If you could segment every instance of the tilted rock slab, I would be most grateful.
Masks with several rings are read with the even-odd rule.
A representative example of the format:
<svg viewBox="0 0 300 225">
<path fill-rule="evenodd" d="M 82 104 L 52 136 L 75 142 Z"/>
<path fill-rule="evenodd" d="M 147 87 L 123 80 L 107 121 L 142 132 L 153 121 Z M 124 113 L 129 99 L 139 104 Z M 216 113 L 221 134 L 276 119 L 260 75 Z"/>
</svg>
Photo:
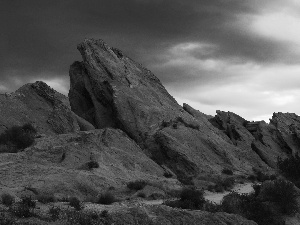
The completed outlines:
<svg viewBox="0 0 300 225">
<path fill-rule="evenodd" d="M 69 96 L 71 108 L 76 114 L 93 124 L 96 128 L 113 127 L 120 128 L 139 144 L 146 153 L 157 162 L 169 168 L 178 175 L 189 176 L 196 176 L 202 173 L 220 173 L 223 168 L 230 168 L 245 173 L 252 173 L 252 167 L 258 167 L 263 170 L 269 167 L 250 147 L 241 149 L 208 121 L 209 117 L 197 117 L 184 110 L 166 90 L 159 80 L 148 70 L 123 54 L 120 50 L 110 47 L 101 40 L 86 39 L 78 47 L 84 62 L 75 62 L 70 68 L 70 77 L 71 85 Z"/>
<path fill-rule="evenodd" d="M 70 109 L 68 98 L 52 89 L 46 83 L 39 81 L 32 84 L 26 84 L 13 93 L 0 95 L 0 133 L 12 126 L 21 125 L 27 123 L 31 123 L 37 130 L 41 134 L 60 134 L 78 131 L 80 128 L 78 124 L 78 118 Z M 83 121 L 84 119 L 79 120 Z"/>
<path fill-rule="evenodd" d="M 14 154 L 2 153 L 0 159 L 0 175 L 1 179 L 0 192 L 6 192 L 13 193 L 20 196 L 27 191 L 40 194 L 44 193 L 49 194 L 54 194 L 58 196 L 76 196 L 82 199 L 89 197 L 94 197 L 111 187 L 119 187 L 126 184 L 130 181 L 134 181 L 140 179 L 144 179 L 155 182 L 161 180 L 161 184 L 170 182 L 175 179 L 167 179 L 163 177 L 164 170 L 153 161 L 146 156 L 137 144 L 133 141 L 121 130 L 107 128 L 107 129 L 79 132 L 68 134 L 54 135 L 36 139 L 35 145 L 24 150 L 25 151 Z M 87 163 L 91 161 L 99 163 L 99 168 L 89 169 Z"/>
<path fill-rule="evenodd" d="M 272 118 L 269 124 L 263 121 L 254 122 L 250 122 L 231 112 L 217 111 L 217 115 L 209 120 L 212 124 L 227 136 L 229 137 L 233 144 L 242 149 L 251 149 L 268 165 L 273 168 L 277 168 L 277 161 L 278 157 L 284 158 L 290 155 L 295 155 L 300 149 L 300 134 L 299 130 L 300 126 L 300 117 L 293 113 L 274 113 Z"/>
</svg>

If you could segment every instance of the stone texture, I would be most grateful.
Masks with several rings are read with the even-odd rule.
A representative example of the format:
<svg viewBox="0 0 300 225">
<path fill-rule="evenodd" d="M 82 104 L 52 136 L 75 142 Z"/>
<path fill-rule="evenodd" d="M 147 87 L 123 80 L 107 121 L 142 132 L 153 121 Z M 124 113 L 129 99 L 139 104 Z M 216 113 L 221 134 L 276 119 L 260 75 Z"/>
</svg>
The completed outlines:
<svg viewBox="0 0 300 225">
<path fill-rule="evenodd" d="M 260 122 L 252 123 L 248 123 L 246 127 L 253 135 L 255 139 L 252 143 L 251 147 L 270 167 L 277 168 L 277 158 L 280 157 L 285 157 L 289 151 L 288 147 L 282 138 L 279 132 L 274 125 L 265 123 L 266 122 L 262 121 Z"/>
<path fill-rule="evenodd" d="M 138 179 L 144 179 L 157 182 L 167 180 L 163 175 L 164 170 L 144 154 L 137 144 L 133 141 L 123 132 L 119 130 L 106 128 L 105 129 L 49 136 L 37 139 L 35 145 L 26 149 L 25 151 L 14 154 L 2 153 L 0 160 L 0 167 L 1 187 L 2 191 L 13 193 L 20 195 L 27 190 L 31 191 L 34 190 L 38 193 L 53 193 L 57 195 L 70 196 L 75 196 L 82 198 L 99 194 L 103 189 L 113 186 L 118 187 L 124 185 L 130 181 L 134 181 Z M 90 161 L 97 161 L 100 168 L 88 169 L 87 164 Z"/>
<path fill-rule="evenodd" d="M 270 124 L 274 125 L 275 127 L 278 131 L 278 136 L 280 136 L 281 140 L 284 144 L 284 148 L 287 152 L 295 154 L 297 151 L 299 154 L 300 146 L 300 117 L 294 113 L 284 113 L 278 112 L 280 113 L 274 113 L 272 119 L 270 119 Z"/>
<path fill-rule="evenodd" d="M 160 164 L 166 166 L 178 175 L 195 177 L 200 174 L 207 173 L 220 173 L 223 168 L 231 168 L 242 173 L 252 173 L 252 167 L 258 167 L 265 171 L 268 167 L 251 147 L 254 137 L 245 128 L 236 134 L 234 128 L 228 128 L 229 136 L 212 125 L 208 120 L 212 118 L 194 110 L 186 105 L 183 109 L 166 90 L 157 78 L 148 70 L 126 56 L 119 50 L 110 47 L 101 40 L 85 39 L 78 47 L 84 62 L 75 62 L 70 68 L 70 77 L 71 85 L 69 96 L 71 108 L 76 114 L 93 124 L 96 128 L 113 127 L 121 129 L 125 132 L 140 145 L 147 155 Z M 240 132 L 244 139 L 237 142 Z M 237 124 L 243 123 L 244 119 L 237 119 Z"/>
<path fill-rule="evenodd" d="M 0 133 L 12 126 L 17 125 L 22 125 L 25 123 L 31 123 L 35 126 L 39 133 L 46 134 L 53 134 L 55 133 L 60 134 L 78 131 L 79 127 L 76 118 L 71 111 L 68 100 L 65 96 L 55 91 L 43 82 L 38 81 L 32 84 L 27 84 L 23 86 L 15 92 L 4 95 L 0 95 Z"/>
</svg>

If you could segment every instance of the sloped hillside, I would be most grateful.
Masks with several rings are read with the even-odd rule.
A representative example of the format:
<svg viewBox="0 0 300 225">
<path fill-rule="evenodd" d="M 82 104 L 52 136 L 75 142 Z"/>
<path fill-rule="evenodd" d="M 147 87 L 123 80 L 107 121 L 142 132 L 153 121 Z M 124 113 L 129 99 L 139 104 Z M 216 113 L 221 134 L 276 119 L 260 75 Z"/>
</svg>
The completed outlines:
<svg viewBox="0 0 300 225">
<path fill-rule="evenodd" d="M 165 178 L 163 176 L 164 170 L 144 154 L 138 145 L 134 142 L 123 132 L 119 130 L 107 128 L 93 131 L 79 132 L 68 134 L 54 135 L 36 139 L 36 143 L 24 151 L 15 154 L 9 153 L 2 153 L 0 159 L 0 172 L 2 192 L 14 193 L 20 196 L 22 193 L 34 190 L 32 194 L 43 193 L 54 194 L 58 196 L 77 196 L 83 199 L 97 195 L 110 187 L 119 187 L 126 184 L 130 181 L 141 179 L 164 182 Z M 95 162 L 100 166 L 97 168 L 89 168 L 88 162 Z"/>
</svg>

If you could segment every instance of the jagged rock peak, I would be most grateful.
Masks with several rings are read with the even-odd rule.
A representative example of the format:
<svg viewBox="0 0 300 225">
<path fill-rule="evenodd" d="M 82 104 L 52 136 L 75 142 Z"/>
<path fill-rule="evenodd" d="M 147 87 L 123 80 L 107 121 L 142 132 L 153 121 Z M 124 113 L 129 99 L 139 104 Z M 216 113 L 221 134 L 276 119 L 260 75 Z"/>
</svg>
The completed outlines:
<svg viewBox="0 0 300 225">
<path fill-rule="evenodd" d="M 102 40 L 86 39 L 77 46 L 83 58 L 83 63 L 77 62 L 73 63 L 70 68 L 70 87 L 69 97 L 72 109 L 75 113 L 84 118 L 98 128 L 111 127 L 118 127 L 126 130 L 130 129 L 133 132 L 145 133 L 138 130 L 146 126 L 154 125 L 159 128 L 158 120 L 162 121 L 166 117 L 171 118 L 164 111 L 164 109 L 169 111 L 174 108 L 183 110 L 177 103 L 175 99 L 168 93 L 157 77 L 148 70 L 124 55 L 120 50 L 110 47 Z M 156 117 L 155 114 L 161 114 L 162 112 L 166 115 L 162 117 Z M 147 114 L 151 111 L 156 112 L 151 116 Z M 141 113 L 146 116 L 141 118 Z M 139 128 L 137 130 L 136 124 Z M 130 136 L 136 136 L 136 134 Z"/>
<path fill-rule="evenodd" d="M 89 39 L 85 39 L 82 43 L 78 44 L 77 48 L 80 52 L 82 56 L 84 63 L 93 69 L 99 72 L 103 71 L 107 73 L 110 79 L 115 80 L 122 81 L 126 84 L 132 87 L 136 85 L 144 79 L 149 79 L 154 81 L 159 87 L 164 89 L 158 78 L 147 69 L 142 66 L 141 64 L 137 63 L 122 53 L 122 51 L 116 48 L 111 47 L 102 40 Z M 138 77 L 133 76 L 133 74 L 138 74 Z M 172 100 L 175 101 L 175 99 Z"/>
</svg>

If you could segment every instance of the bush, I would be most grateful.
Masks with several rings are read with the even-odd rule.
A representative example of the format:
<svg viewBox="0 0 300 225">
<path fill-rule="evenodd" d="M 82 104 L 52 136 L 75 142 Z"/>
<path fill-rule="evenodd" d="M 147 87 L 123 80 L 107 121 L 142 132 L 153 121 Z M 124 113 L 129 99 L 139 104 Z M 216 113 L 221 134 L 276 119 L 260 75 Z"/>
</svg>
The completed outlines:
<svg viewBox="0 0 300 225">
<path fill-rule="evenodd" d="M 240 193 L 235 192 L 231 192 L 222 199 L 221 203 L 222 211 L 229 213 L 237 214 L 242 215 L 243 213 L 242 204 L 243 206 L 243 201 L 245 196 L 238 194 Z"/>
<path fill-rule="evenodd" d="M 107 192 L 105 193 L 100 195 L 99 199 L 98 199 L 97 203 L 107 205 L 109 205 L 117 201 L 113 194 L 109 192 Z"/>
<path fill-rule="evenodd" d="M 137 195 L 138 197 L 145 198 L 146 196 L 147 195 L 143 192 L 139 192 Z"/>
<path fill-rule="evenodd" d="M 22 126 L 14 126 L 8 129 L 3 133 L 0 136 L 0 145 L 2 145 L 2 149 L 1 147 L 2 152 L 6 149 L 10 152 L 16 152 L 20 150 L 22 150 L 30 146 L 34 143 L 34 137 L 36 133 L 36 131 L 34 127 L 30 124 L 26 124 Z"/>
<path fill-rule="evenodd" d="M 16 219 L 11 215 L 7 212 L 0 212 L 0 224 L 3 225 L 16 225 Z"/>
<path fill-rule="evenodd" d="M 21 200 L 22 204 L 25 205 L 26 205 L 31 208 L 35 208 L 36 206 L 36 202 L 33 200 L 32 199 L 30 196 L 24 196 L 26 197 L 22 197 Z"/>
<path fill-rule="evenodd" d="M 214 192 L 215 190 L 215 185 L 208 185 L 207 190 L 211 192 Z"/>
<path fill-rule="evenodd" d="M 142 190 L 147 184 L 147 182 L 143 180 L 136 180 L 138 181 L 129 182 L 127 185 L 127 187 L 131 190 L 137 190 L 135 191 L 139 190 Z"/>
<path fill-rule="evenodd" d="M 87 163 L 88 168 L 91 169 L 95 168 L 99 168 L 99 166 L 98 162 L 94 161 L 91 161 Z"/>
<path fill-rule="evenodd" d="M 203 191 L 201 191 L 193 189 L 185 188 L 187 189 L 183 189 L 180 194 L 180 200 L 172 201 L 167 201 L 163 204 L 170 206 L 170 207 L 188 209 L 200 209 L 202 208 L 204 203 L 205 203 L 205 200 L 203 196 Z"/>
<path fill-rule="evenodd" d="M 61 209 L 59 207 L 55 207 L 53 206 L 49 209 L 49 213 L 50 215 L 52 220 L 55 221 L 59 219 L 59 216 L 61 212 Z"/>
<path fill-rule="evenodd" d="M 284 175 L 290 178 L 297 179 L 300 177 L 300 158 L 297 152 L 295 155 L 296 156 L 290 156 L 290 157 L 283 160 L 282 158 L 278 157 L 277 160 L 277 165 L 280 171 L 284 173 Z"/>
<path fill-rule="evenodd" d="M 69 200 L 70 207 L 71 206 L 75 208 L 75 210 L 79 211 L 84 208 L 83 207 L 83 206 L 81 202 L 78 198 L 74 197 L 71 197 Z"/>
<path fill-rule="evenodd" d="M 278 218 L 277 219 L 275 214 L 274 216 L 271 211 L 260 199 L 255 196 L 255 194 L 241 194 L 234 192 L 229 193 L 231 194 L 226 195 L 223 199 L 221 203 L 220 210 L 228 213 L 232 213 L 240 215 L 250 220 L 253 220 L 260 225 L 275 224 L 273 225 L 277 224 Z"/>
<path fill-rule="evenodd" d="M 179 181 L 184 185 L 189 185 L 193 186 L 194 184 L 193 178 L 191 177 L 179 176 L 177 177 L 178 181 Z"/>
<path fill-rule="evenodd" d="M 256 181 L 256 176 L 252 174 L 253 175 L 250 175 L 246 178 L 252 182 Z"/>
<path fill-rule="evenodd" d="M 42 203 L 45 204 L 52 202 L 55 202 L 55 199 L 53 195 L 45 194 L 43 195 L 39 195 L 37 196 L 37 200 Z"/>
<path fill-rule="evenodd" d="M 224 169 L 223 168 L 222 173 L 228 175 L 233 175 L 233 171 L 229 169 Z"/>
<path fill-rule="evenodd" d="M 31 199 L 31 197 L 23 197 L 21 201 L 11 207 L 10 209 L 14 215 L 20 218 L 25 218 L 32 217 L 34 214 L 34 209 L 36 205 L 36 202 Z"/>
<path fill-rule="evenodd" d="M 273 202 L 279 207 L 280 207 L 282 213 L 286 214 L 290 214 L 295 213 L 298 209 L 298 204 L 296 199 L 297 197 L 296 191 L 294 188 L 294 184 L 291 182 L 282 179 L 278 179 L 278 180 L 271 181 L 263 183 L 260 189 L 260 192 L 259 197 L 264 201 L 268 201 Z"/>
<path fill-rule="evenodd" d="M 234 185 L 235 181 L 234 178 L 225 178 L 227 179 L 219 180 L 218 180 L 213 188 L 211 187 L 210 186 L 211 191 L 213 189 L 217 192 L 224 192 L 225 190 L 228 191 L 232 189 Z"/>
<path fill-rule="evenodd" d="M 164 175 L 163 173 L 164 177 L 169 178 L 173 177 L 173 175 L 169 172 L 164 172 Z"/>
<path fill-rule="evenodd" d="M 261 189 L 261 185 L 257 184 L 253 184 L 252 187 L 254 191 L 254 195 L 257 196 L 259 195 Z"/>
<path fill-rule="evenodd" d="M 14 197 L 9 194 L 2 194 L 1 197 L 2 202 L 5 206 L 9 207 L 10 206 L 14 203 Z"/>
<path fill-rule="evenodd" d="M 204 201 L 206 202 L 203 205 L 203 206 L 202 210 L 206 211 L 211 212 L 213 213 L 222 211 L 221 205 L 213 202 L 208 201 Z"/>
<path fill-rule="evenodd" d="M 275 180 L 277 178 L 275 174 L 269 175 L 265 174 L 261 171 L 257 171 L 255 172 L 256 176 L 256 180 L 260 182 L 263 182 L 267 180 Z"/>
</svg>

